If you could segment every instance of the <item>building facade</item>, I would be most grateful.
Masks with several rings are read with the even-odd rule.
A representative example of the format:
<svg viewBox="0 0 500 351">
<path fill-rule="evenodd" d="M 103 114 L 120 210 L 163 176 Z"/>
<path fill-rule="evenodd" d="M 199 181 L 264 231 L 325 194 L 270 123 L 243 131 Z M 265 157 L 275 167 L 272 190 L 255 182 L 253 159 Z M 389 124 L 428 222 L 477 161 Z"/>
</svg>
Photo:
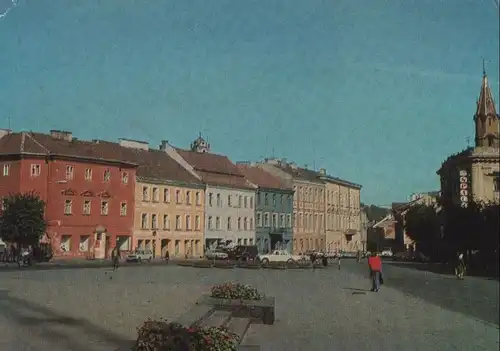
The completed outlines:
<svg viewBox="0 0 500 351">
<path fill-rule="evenodd" d="M 319 179 L 318 172 L 299 167 L 293 163 L 289 163 L 283 160 L 268 159 L 258 163 L 258 167 L 262 168 L 267 172 L 282 179 L 287 186 L 291 186 L 294 192 L 293 201 L 293 251 L 296 253 L 304 253 L 312 250 L 321 251 L 325 251 L 326 247 L 325 220 L 325 183 Z"/>
<path fill-rule="evenodd" d="M 492 93 L 485 73 L 484 73 L 474 118 L 475 130 L 475 145 L 449 157 L 444 161 L 437 173 L 440 177 L 441 187 L 441 200 L 445 208 L 449 203 L 466 207 L 471 201 L 488 202 L 500 202 L 500 148 L 499 139 L 500 117 L 496 111 Z"/>
<path fill-rule="evenodd" d="M 361 185 L 350 182 L 334 177 L 328 175 L 325 169 L 320 169 L 320 178 L 325 184 L 325 201 L 326 251 L 331 252 L 347 251 L 348 252 L 355 252 L 363 249 L 363 244 L 361 228 L 361 206 L 360 197 Z"/>
<path fill-rule="evenodd" d="M 256 244 L 260 253 L 265 253 L 275 249 L 283 249 L 291 252 L 293 249 L 293 188 L 289 186 L 278 177 L 272 175 L 261 168 L 247 163 L 248 164 L 237 164 L 238 168 L 249 181 L 258 186 L 255 203 L 255 214 Z"/>
<path fill-rule="evenodd" d="M 138 164 L 135 192 L 135 211 L 133 248 L 148 249 L 153 251 L 155 257 L 165 257 L 167 250 L 171 257 L 198 257 L 203 255 L 204 192 L 205 187 L 200 180 L 186 170 L 167 154 L 159 150 L 150 149 L 148 143 L 132 140 L 120 139 L 119 145 L 129 151 L 129 158 Z"/>
<path fill-rule="evenodd" d="M 201 136 L 191 144 L 191 150 L 185 150 L 173 147 L 165 141 L 160 148 L 169 155 L 187 170 L 201 179 L 206 186 L 205 193 L 205 223 L 204 227 L 205 241 L 205 248 L 213 248 L 219 245 L 254 245 L 256 241 L 255 232 L 255 196 L 257 187 L 246 179 L 234 164 L 225 156 L 210 153 L 210 146 Z"/>
<path fill-rule="evenodd" d="M 5 130 L 0 133 L 0 161 L 3 172 L 0 182 L 0 196 L 5 197 L 12 193 L 36 191 L 46 203 L 45 215 L 47 222 L 47 232 L 43 239 L 52 245 L 55 256 L 101 258 L 109 257 L 111 250 L 116 246 L 123 252 L 131 248 L 135 201 L 134 192 L 136 180 L 136 164 L 130 162 L 119 146 L 104 143 L 83 141 L 73 138 L 72 133 L 53 130 L 50 135 L 28 132 L 13 133 Z"/>
</svg>

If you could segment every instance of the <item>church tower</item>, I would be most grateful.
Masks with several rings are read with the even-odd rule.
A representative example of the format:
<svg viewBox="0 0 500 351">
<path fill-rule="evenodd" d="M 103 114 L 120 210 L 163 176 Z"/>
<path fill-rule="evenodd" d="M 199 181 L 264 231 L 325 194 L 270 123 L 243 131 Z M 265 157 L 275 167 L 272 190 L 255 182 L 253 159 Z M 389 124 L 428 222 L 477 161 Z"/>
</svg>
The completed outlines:
<svg viewBox="0 0 500 351">
<path fill-rule="evenodd" d="M 201 133 L 200 133 L 198 138 L 194 141 L 191 144 L 191 151 L 192 151 L 200 153 L 206 153 L 210 152 L 210 144 L 209 144 L 202 138 Z"/>
<path fill-rule="evenodd" d="M 500 124 L 500 116 L 496 112 L 495 105 L 490 87 L 488 83 L 488 78 L 484 69 L 483 70 L 483 75 L 481 88 L 479 97 L 477 104 L 476 114 L 474 115 L 475 131 L 475 147 L 490 147 L 499 148 L 500 146 L 499 130 Z"/>
</svg>

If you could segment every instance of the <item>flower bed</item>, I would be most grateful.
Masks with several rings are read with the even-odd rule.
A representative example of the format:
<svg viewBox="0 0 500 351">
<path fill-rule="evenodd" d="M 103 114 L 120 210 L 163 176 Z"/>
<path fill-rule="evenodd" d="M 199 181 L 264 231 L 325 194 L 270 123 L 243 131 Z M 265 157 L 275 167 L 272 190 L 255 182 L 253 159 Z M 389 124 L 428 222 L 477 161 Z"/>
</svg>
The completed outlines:
<svg viewBox="0 0 500 351">
<path fill-rule="evenodd" d="M 153 320 L 147 320 L 138 330 L 138 336 L 133 351 L 158 351 L 162 350 L 179 351 L 236 351 L 240 341 L 238 335 L 229 331 L 223 327 L 193 328 L 186 328 L 179 324 L 169 322 L 162 320 L 157 321 Z"/>
<path fill-rule="evenodd" d="M 251 286 L 243 284 L 230 282 L 228 283 L 214 285 L 211 289 L 211 297 L 215 298 L 224 299 L 230 299 L 253 300 L 261 300 L 263 297 L 263 295 L 259 293 L 257 289 L 251 287 Z"/>
</svg>

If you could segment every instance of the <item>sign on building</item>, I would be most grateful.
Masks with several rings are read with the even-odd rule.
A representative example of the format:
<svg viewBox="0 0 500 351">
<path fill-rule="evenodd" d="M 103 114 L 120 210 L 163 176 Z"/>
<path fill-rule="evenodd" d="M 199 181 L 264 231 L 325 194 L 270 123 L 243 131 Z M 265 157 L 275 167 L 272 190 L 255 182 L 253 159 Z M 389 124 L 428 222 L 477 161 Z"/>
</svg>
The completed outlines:
<svg viewBox="0 0 500 351">
<path fill-rule="evenodd" d="M 469 199 L 469 175 L 467 171 L 468 170 L 460 170 L 459 175 L 459 189 L 460 203 L 462 208 L 466 208 L 468 207 Z"/>
</svg>

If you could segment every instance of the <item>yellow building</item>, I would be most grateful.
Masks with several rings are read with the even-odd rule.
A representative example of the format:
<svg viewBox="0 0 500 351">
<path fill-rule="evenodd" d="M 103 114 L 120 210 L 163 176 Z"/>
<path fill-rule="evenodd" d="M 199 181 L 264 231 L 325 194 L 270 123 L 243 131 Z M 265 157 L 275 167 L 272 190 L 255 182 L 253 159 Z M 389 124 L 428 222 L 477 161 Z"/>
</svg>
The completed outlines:
<svg viewBox="0 0 500 351">
<path fill-rule="evenodd" d="M 135 214 L 133 236 L 133 248 L 140 248 L 153 250 L 155 257 L 164 257 L 168 249 L 170 257 L 182 256 L 195 257 L 203 256 L 204 250 L 204 212 L 205 186 L 196 174 L 188 171 L 163 151 L 150 149 L 147 143 L 128 140 L 119 140 L 122 146 L 136 149 L 134 162 L 138 163 L 135 197 Z"/>
<path fill-rule="evenodd" d="M 326 170 L 322 168 L 319 173 L 321 180 L 325 182 L 325 220 L 326 252 L 336 252 L 340 251 L 353 252 L 363 249 L 362 237 L 360 192 L 362 187 L 357 184 L 327 175 Z"/>
</svg>

